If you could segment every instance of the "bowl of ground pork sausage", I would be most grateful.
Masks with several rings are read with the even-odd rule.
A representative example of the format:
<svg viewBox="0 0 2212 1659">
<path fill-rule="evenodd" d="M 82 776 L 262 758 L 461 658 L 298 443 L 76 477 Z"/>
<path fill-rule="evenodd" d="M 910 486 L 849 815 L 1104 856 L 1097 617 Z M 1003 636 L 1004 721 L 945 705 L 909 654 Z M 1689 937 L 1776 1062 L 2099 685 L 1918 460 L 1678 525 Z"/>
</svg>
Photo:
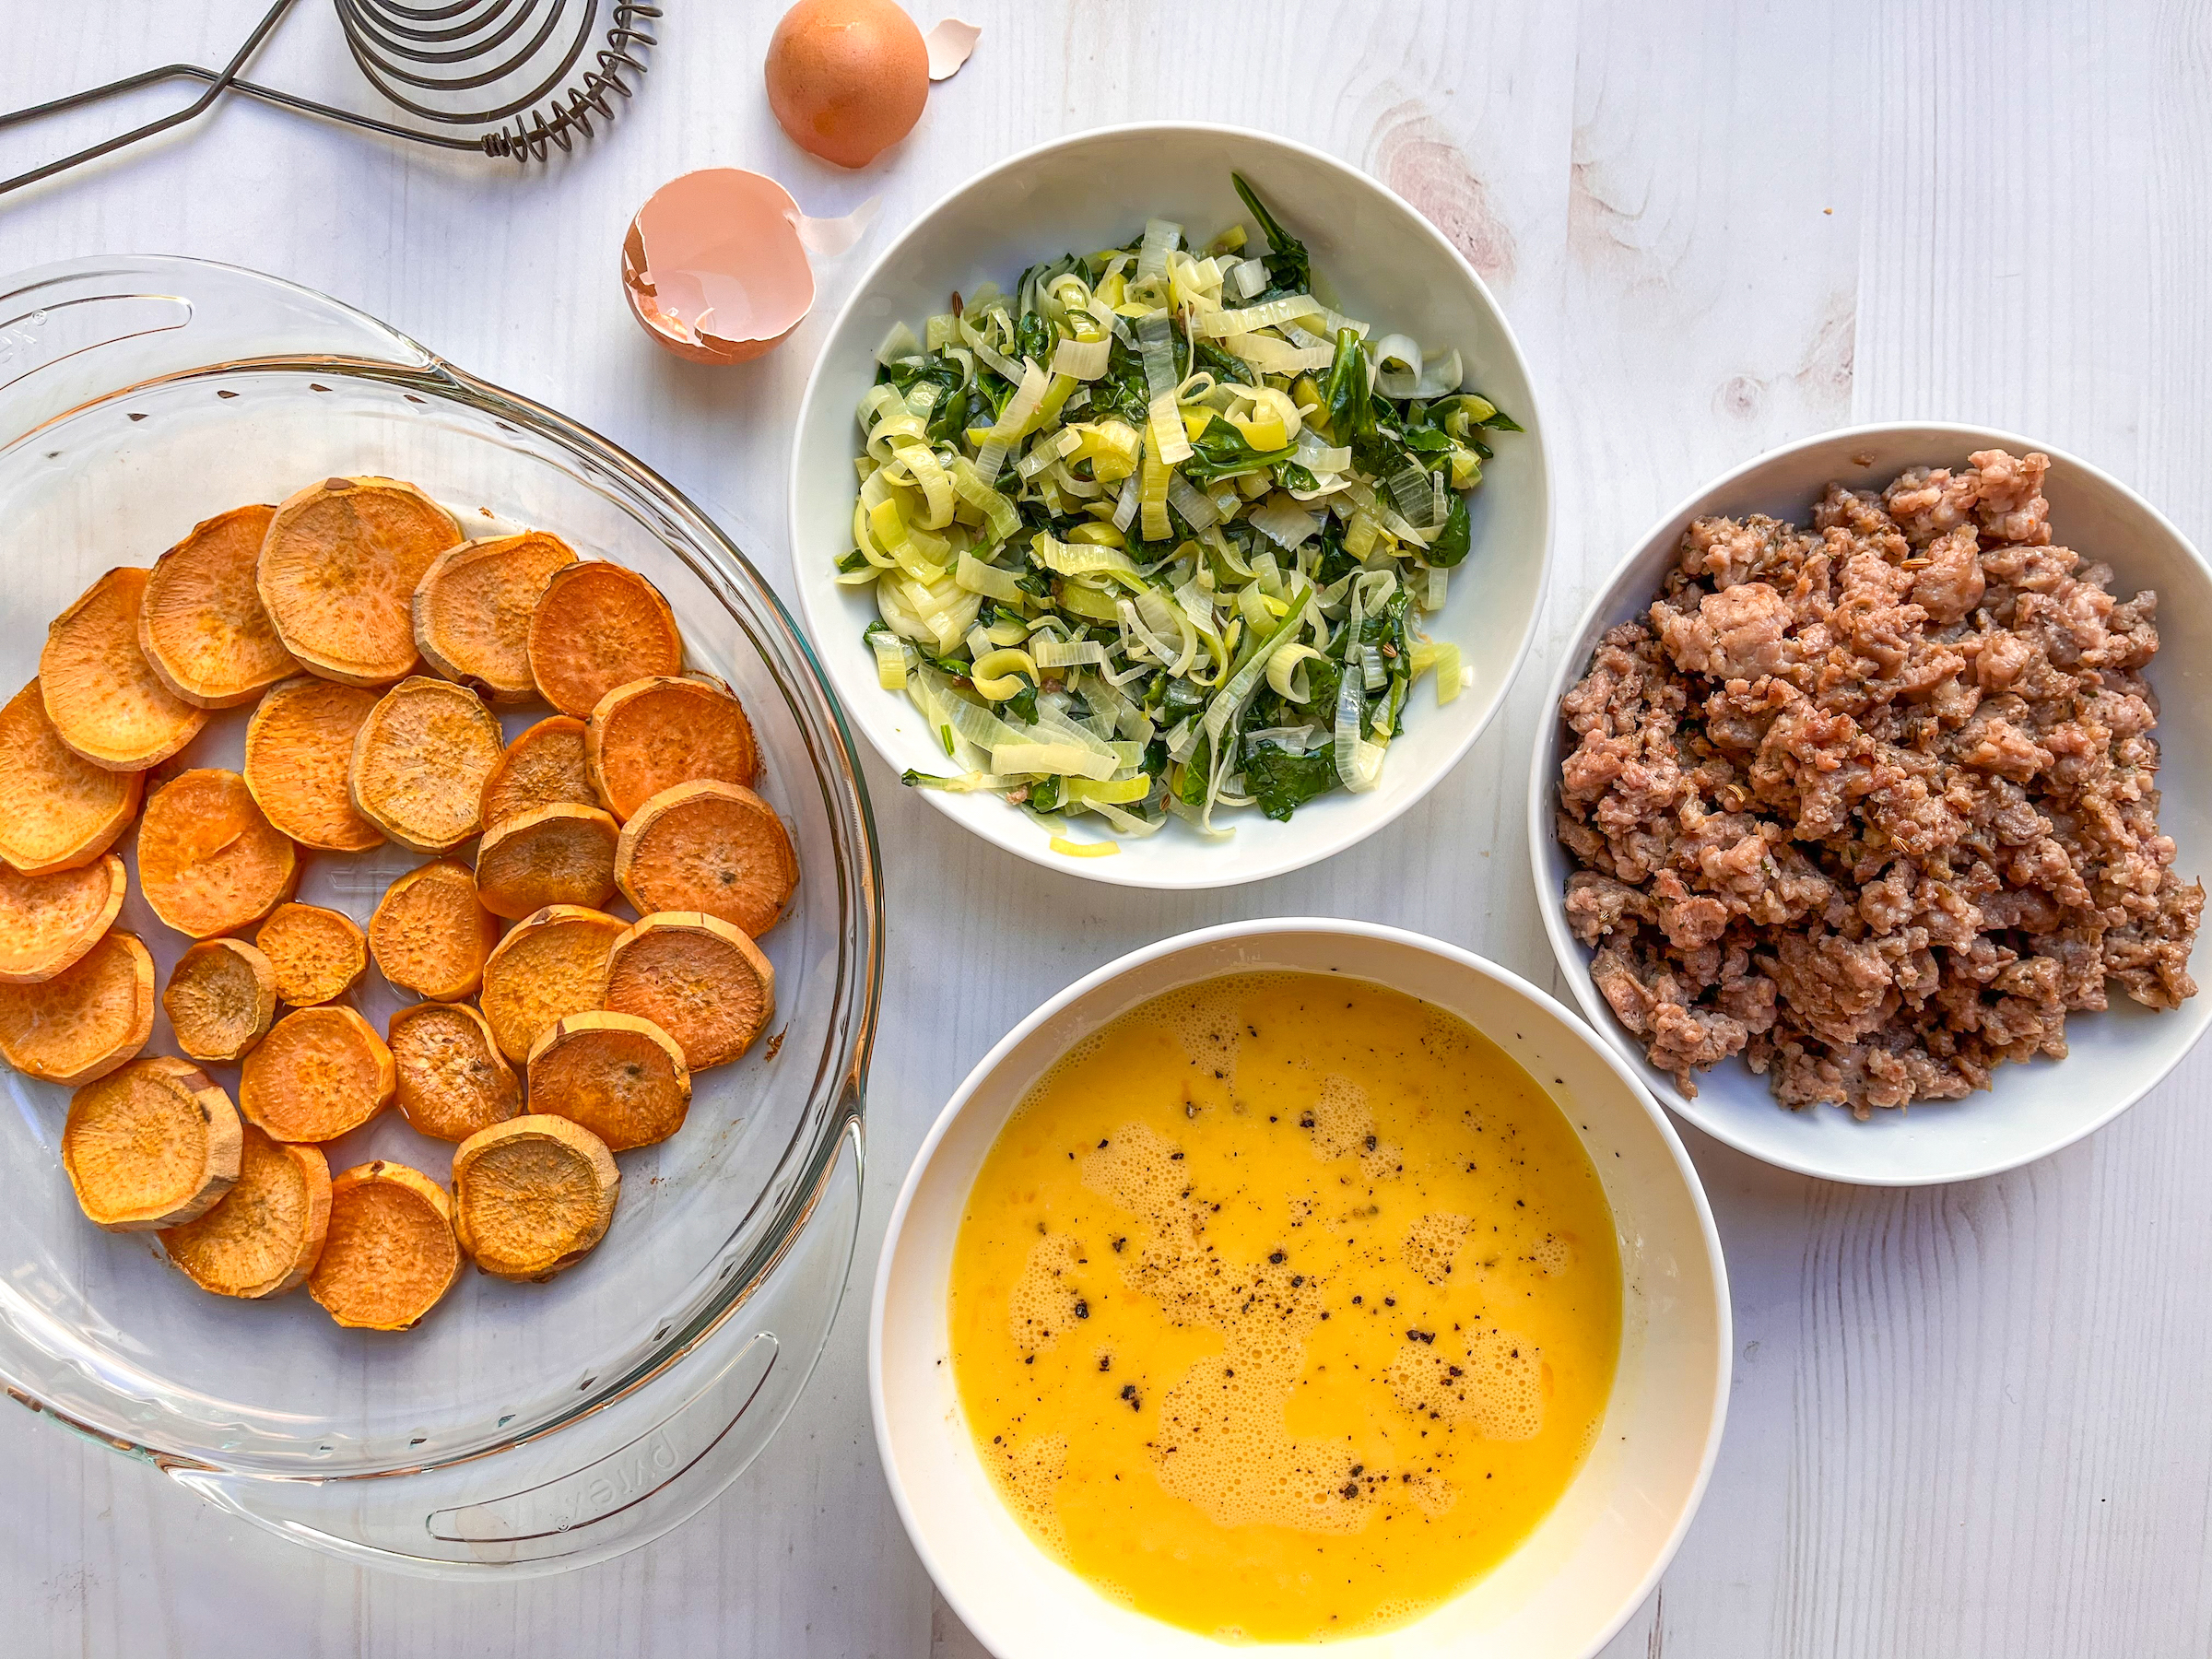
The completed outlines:
<svg viewBox="0 0 2212 1659">
<path fill-rule="evenodd" d="M 2017 435 L 1957 425 L 1900 424 L 1842 429 L 1771 451 L 1705 488 L 1653 528 L 1585 610 L 1549 688 L 1556 718 L 1532 760 L 1530 839 L 1540 902 L 1551 943 L 1583 1013 L 1674 1111 L 1727 1144 L 1775 1165 L 1841 1182 L 1909 1186 L 1983 1177 L 2046 1156 L 2111 1122 L 2181 1062 L 2212 1018 L 2190 965 L 2212 855 L 2212 569 L 2178 529 L 2136 492 L 2083 461 Z"/>
</svg>

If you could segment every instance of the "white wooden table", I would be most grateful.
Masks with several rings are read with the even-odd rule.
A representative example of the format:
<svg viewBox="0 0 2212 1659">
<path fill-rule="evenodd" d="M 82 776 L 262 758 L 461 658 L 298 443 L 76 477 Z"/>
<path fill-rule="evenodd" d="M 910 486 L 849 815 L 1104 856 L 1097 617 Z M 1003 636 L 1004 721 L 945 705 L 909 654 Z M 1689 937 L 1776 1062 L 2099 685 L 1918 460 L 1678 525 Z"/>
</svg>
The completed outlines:
<svg viewBox="0 0 2212 1659">
<path fill-rule="evenodd" d="M 546 171 L 416 153 L 234 102 L 195 129 L 0 206 L 0 269 L 99 252 L 182 252 L 262 267 L 354 301 L 475 371 L 551 403 L 631 449 L 723 514 L 771 579 L 788 578 L 781 504 L 789 419 L 820 333 L 870 247 L 945 190 L 1009 151 L 1063 131 L 1135 117 L 1200 116 L 1280 130 L 1371 169 L 1441 224 L 1495 286 L 1546 386 L 1561 511 L 1546 635 L 1504 715 L 1431 800 L 1362 849 L 1300 875 L 1218 895 L 1147 897 L 1034 869 L 966 838 L 871 764 L 891 914 L 886 1014 L 871 1103 L 868 1253 L 813 1390 L 757 1467 L 684 1531 L 614 1564 L 517 1588 L 448 1587 L 364 1573 L 278 1543 L 29 1413 L 0 1411 L 0 1653 L 107 1656 L 534 1655 L 970 1655 L 981 1650 L 935 1600 L 885 1496 L 867 1425 L 863 1369 L 865 1281 L 889 1196 L 940 1101 L 993 1040 L 1051 991 L 1142 940 L 1237 916 L 1353 914 L 1435 931 L 1548 982 L 1521 824 L 1523 762 L 1541 722 L 1540 670 L 1597 578 L 1653 516 L 1712 475 L 1769 444 L 1859 418 L 1959 418 L 2022 430 L 2100 461 L 2212 545 L 2206 413 L 2212 361 L 2212 15 L 2203 1 L 1645 4 L 961 0 L 983 42 L 903 147 L 860 176 L 810 161 L 772 126 L 759 78 L 776 0 L 670 0 L 665 49 L 611 137 Z M 1729 1250 L 1739 1347 L 1729 1433 L 1705 1507 L 1664 1585 L 1608 1653 L 1697 1655 L 2200 1655 L 2212 1651 L 2212 1228 L 2203 1194 L 2212 1158 L 2212 1051 L 2093 1141 L 2009 1178 L 1915 1194 L 1847 1190 L 1771 1171 L 1687 1132 Z M 624 313 L 616 254 L 629 213 L 665 177 L 709 163 L 771 171 L 816 215 L 883 195 L 883 220 L 789 345 L 750 369 L 688 368 L 651 348 Z M 221 60 L 262 0 L 0 0 L 0 108 L 173 59 Z M 308 0 L 254 67 L 268 81 L 344 98 L 356 86 L 328 11 Z M 0 175 L 93 135 L 113 112 L 0 138 Z"/>
</svg>

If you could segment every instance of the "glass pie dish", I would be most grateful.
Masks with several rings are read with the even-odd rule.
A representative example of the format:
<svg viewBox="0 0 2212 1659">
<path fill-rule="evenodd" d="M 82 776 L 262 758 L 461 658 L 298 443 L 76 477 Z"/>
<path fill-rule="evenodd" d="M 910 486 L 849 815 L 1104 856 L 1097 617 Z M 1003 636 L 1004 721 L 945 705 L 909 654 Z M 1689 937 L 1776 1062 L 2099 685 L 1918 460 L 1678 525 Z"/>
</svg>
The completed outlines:
<svg viewBox="0 0 2212 1659">
<path fill-rule="evenodd" d="M 663 1145 L 623 1155 L 621 1202 L 609 1234 L 589 1260 L 547 1284 L 511 1284 L 469 1270 L 418 1329 L 396 1336 L 339 1328 L 304 1292 L 256 1303 L 206 1295 L 164 1263 L 151 1234 L 103 1234 L 80 1215 L 57 1159 L 69 1091 L 6 1071 L 0 1116 L 0 1382 L 16 1399 L 118 1451 L 149 1460 L 202 1497 L 284 1535 L 357 1559 L 430 1575 L 494 1576 L 561 1571 L 629 1549 L 688 1518 L 745 1469 L 788 1412 L 821 1353 L 856 1244 L 865 1075 L 877 1000 L 881 921 L 875 835 L 850 736 L 807 647 L 759 573 L 700 509 L 618 448 L 547 409 L 467 376 L 375 320 L 314 292 L 233 266 L 151 257 L 77 260 L 0 279 L 0 524 L 6 524 L 0 675 L 10 693 L 34 675 L 46 623 L 106 568 L 150 562 L 198 521 L 331 474 L 377 474 L 414 480 L 471 524 L 544 527 L 650 576 L 682 622 L 691 664 L 728 679 L 750 712 L 764 757 L 763 793 L 788 824 L 803 873 L 791 913 L 760 942 L 776 967 L 778 1011 L 769 1037 L 738 1063 L 700 1075 L 687 1127 Z M 391 877 L 420 860 L 391 846 L 360 855 L 307 853 L 299 897 L 365 918 Z M 444 1179 L 451 1151 L 386 1113 L 328 1149 L 332 1171 L 386 1156 Z M 246 709 L 220 715 L 174 765 L 239 765 Z M 183 943 L 144 908 L 135 873 L 122 923 L 147 942 L 163 982 Z M 354 1000 L 378 1029 L 404 998 L 371 971 Z M 147 1052 L 175 1052 L 164 1018 Z M 208 1068 L 235 1093 L 236 1067 Z M 511 734 L 544 712 L 508 716 Z"/>
</svg>

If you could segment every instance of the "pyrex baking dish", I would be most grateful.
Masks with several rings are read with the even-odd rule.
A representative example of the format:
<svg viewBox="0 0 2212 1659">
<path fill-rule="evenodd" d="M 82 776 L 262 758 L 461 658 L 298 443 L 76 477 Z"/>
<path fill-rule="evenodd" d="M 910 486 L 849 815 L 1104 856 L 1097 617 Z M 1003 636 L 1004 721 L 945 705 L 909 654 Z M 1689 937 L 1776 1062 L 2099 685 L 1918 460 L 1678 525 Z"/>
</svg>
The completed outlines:
<svg viewBox="0 0 2212 1659">
<path fill-rule="evenodd" d="M 737 547 L 696 507 L 629 455 L 551 411 L 467 376 L 365 314 L 274 277 L 190 259 L 74 260 L 0 280 L 0 678 L 10 693 L 35 674 L 46 622 L 105 568 L 149 562 L 200 519 L 335 472 L 411 478 L 472 523 L 542 525 L 646 572 L 675 606 L 694 664 L 729 679 L 749 711 L 766 759 L 763 791 L 789 824 L 803 872 L 793 913 L 761 941 L 777 969 L 779 1013 L 771 1038 L 736 1065 L 701 1074 L 685 1131 L 623 1159 L 623 1198 L 610 1234 L 590 1260 L 547 1285 L 512 1285 L 469 1271 L 419 1329 L 398 1336 L 339 1329 L 304 1293 L 255 1304 L 204 1295 L 161 1261 L 148 1235 L 102 1234 L 79 1214 L 55 1155 L 68 1091 L 7 1072 L 0 1082 L 0 1381 L 18 1400 L 126 1453 L 146 1458 L 205 1498 L 288 1536 L 350 1557 L 434 1575 L 532 1574 L 579 1566 L 636 1546 L 688 1518 L 734 1479 L 775 1431 L 818 1359 L 851 1264 L 859 1214 L 862 1088 L 876 1007 L 881 921 L 874 831 L 849 735 L 802 638 Z M 300 897 L 366 917 L 384 885 L 416 856 L 390 847 L 364 855 L 308 854 Z M 328 1150 L 333 1171 L 382 1155 L 444 1178 L 451 1152 L 386 1114 Z M 237 766 L 245 710 L 214 722 L 181 763 Z M 135 882 L 123 921 L 152 947 L 163 980 L 182 944 L 145 910 Z M 402 999 L 372 973 L 356 1003 L 377 1028 Z M 175 1052 L 161 1019 L 148 1051 Z"/>
</svg>

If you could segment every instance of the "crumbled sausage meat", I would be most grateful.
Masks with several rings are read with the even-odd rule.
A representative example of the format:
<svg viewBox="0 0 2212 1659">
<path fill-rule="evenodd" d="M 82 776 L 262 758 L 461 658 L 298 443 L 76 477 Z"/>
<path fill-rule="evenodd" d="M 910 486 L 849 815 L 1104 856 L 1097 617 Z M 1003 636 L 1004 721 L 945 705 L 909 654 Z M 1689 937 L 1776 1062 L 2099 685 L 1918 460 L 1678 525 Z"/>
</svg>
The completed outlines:
<svg viewBox="0 0 2212 1659">
<path fill-rule="evenodd" d="M 2115 601 L 2111 570 L 2051 543 L 2043 455 L 1980 452 L 1966 469 L 1913 467 L 1878 494 L 1831 485 L 1806 527 L 1759 515 L 1694 523 L 1647 618 L 1608 630 L 1560 711 L 1577 740 L 1560 772 L 1557 831 L 1574 860 L 1565 910 L 1608 1006 L 1689 1095 L 1693 1073 L 1740 1053 L 1786 1105 L 1841 1102 L 1856 1113 L 1984 1088 L 1998 1064 L 2065 1054 L 2065 1014 L 2105 1007 L 2109 982 L 2151 1008 L 2171 1008 L 2196 991 L 2186 967 L 2206 895 L 2173 874 L 2174 843 L 2158 830 L 2156 701 L 2142 674 L 2158 648 L 2155 593 Z"/>
</svg>

